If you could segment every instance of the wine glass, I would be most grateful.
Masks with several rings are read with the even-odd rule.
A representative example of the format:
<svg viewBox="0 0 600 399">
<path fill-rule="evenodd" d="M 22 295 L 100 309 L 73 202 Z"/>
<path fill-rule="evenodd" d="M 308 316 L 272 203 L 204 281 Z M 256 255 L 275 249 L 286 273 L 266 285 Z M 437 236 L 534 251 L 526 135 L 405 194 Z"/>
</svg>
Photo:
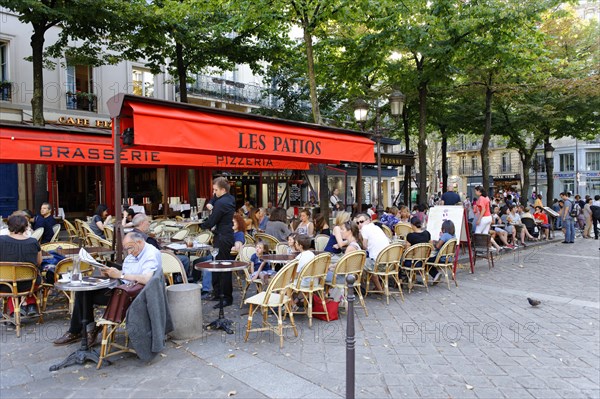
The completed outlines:
<svg viewBox="0 0 600 399">
<path fill-rule="evenodd" d="M 215 247 L 214 246 L 211 250 L 211 254 L 213 258 L 213 262 L 212 260 L 211 264 L 217 264 L 216 260 L 215 259 L 216 257 L 219 253 L 219 248 Z"/>
</svg>

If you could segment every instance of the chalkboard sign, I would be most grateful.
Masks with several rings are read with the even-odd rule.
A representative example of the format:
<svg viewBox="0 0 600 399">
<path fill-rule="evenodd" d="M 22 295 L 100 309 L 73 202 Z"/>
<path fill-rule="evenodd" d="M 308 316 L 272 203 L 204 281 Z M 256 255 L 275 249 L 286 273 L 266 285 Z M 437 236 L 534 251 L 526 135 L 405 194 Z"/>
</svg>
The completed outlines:
<svg viewBox="0 0 600 399">
<path fill-rule="evenodd" d="M 298 206 L 302 205 L 301 190 L 301 185 L 296 183 L 293 183 L 289 184 L 289 197 L 290 205 L 294 206 Z"/>
</svg>

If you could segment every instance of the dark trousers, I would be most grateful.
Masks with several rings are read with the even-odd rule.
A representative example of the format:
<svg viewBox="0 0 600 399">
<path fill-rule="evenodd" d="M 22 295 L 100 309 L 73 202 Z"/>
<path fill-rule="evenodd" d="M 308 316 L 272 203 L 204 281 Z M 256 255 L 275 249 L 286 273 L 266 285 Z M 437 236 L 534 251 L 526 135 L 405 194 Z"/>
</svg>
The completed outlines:
<svg viewBox="0 0 600 399">
<path fill-rule="evenodd" d="M 592 216 L 592 223 L 595 239 L 598 239 L 599 237 L 598 228 L 598 224 L 600 221 L 599 219 Z"/>
<path fill-rule="evenodd" d="M 89 323 L 94 322 L 94 305 L 107 305 L 111 295 L 111 289 L 103 289 L 87 292 L 88 297 L 87 306 L 84 310 L 83 303 L 83 292 L 76 292 L 74 306 L 70 324 L 69 332 L 73 334 L 78 334 L 82 332 L 82 320 L 85 319 Z"/>
<path fill-rule="evenodd" d="M 212 275 L 212 279 L 213 291 L 215 295 L 220 295 L 222 292 L 225 301 L 232 302 L 233 298 L 232 293 L 233 289 L 232 278 L 232 272 L 214 272 Z M 213 245 L 219 248 L 219 253 L 216 258 L 218 260 L 232 260 L 231 249 L 234 244 L 233 242 L 223 241 L 216 239 Z"/>
</svg>

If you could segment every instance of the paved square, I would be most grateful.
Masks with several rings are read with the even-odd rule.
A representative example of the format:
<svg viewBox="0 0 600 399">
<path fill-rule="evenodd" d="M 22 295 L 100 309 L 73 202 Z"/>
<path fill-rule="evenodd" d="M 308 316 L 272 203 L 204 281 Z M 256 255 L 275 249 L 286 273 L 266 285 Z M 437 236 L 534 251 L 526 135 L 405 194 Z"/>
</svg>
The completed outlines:
<svg viewBox="0 0 600 399">
<path fill-rule="evenodd" d="M 497 257 L 495 269 L 489 271 L 486 259 L 478 259 L 475 274 L 460 269 L 458 276 L 459 287 L 448 290 L 444 283 L 430 288 L 429 294 L 419 287 L 402 302 L 396 295 L 388 305 L 377 295 L 367 298 L 368 318 L 360 307 L 356 307 L 356 396 L 367 398 L 600 398 L 600 253 L 597 240 L 579 240 L 573 245 L 560 244 L 558 240 L 547 245 L 533 246 Z M 297 316 L 299 336 L 294 338 L 290 330 L 281 351 L 276 337 L 269 334 L 251 334 L 248 343 L 243 341 L 247 309 L 226 308 L 227 316 L 237 322 L 234 336 L 212 331 L 199 340 L 178 343 L 170 342 L 162 354 L 146 365 L 130 354 L 113 360 L 113 364 L 98 370 L 91 364 L 49 372 L 49 366 L 61 361 L 76 346 L 56 347 L 50 343 L 67 329 L 67 312 L 49 314 L 44 325 L 26 321 L 21 338 L 16 338 L 14 329 L 0 325 L 0 398 L 107 397 L 265 397 L 344 397 L 345 391 L 345 314 L 340 320 L 328 323 L 316 320 L 311 330 L 305 317 Z M 217 316 L 210 302 L 204 308 L 205 323 Z M 540 307 L 532 308 L 527 302 L 527 296 L 542 300 Z"/>
</svg>

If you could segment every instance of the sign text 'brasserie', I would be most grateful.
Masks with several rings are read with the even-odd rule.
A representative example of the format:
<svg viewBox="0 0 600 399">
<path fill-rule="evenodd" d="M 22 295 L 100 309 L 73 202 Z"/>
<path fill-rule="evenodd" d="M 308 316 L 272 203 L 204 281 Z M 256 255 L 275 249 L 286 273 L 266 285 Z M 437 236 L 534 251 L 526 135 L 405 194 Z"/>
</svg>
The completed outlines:
<svg viewBox="0 0 600 399">
<path fill-rule="evenodd" d="M 321 142 L 317 140 L 304 139 L 288 138 L 277 136 L 269 136 L 262 134 L 239 132 L 239 143 L 238 148 L 243 149 L 257 150 L 262 151 L 266 150 L 275 152 L 312 155 L 321 155 Z"/>
<path fill-rule="evenodd" d="M 115 159 L 113 149 L 81 148 L 77 147 L 55 146 L 49 146 L 45 145 L 40 147 L 40 157 L 52 160 L 79 160 L 83 161 L 90 160 L 95 160 L 112 161 Z M 153 151 L 146 151 L 130 150 L 121 152 L 120 159 L 125 161 L 129 160 L 143 162 L 160 162 L 159 156 L 161 152 Z"/>
</svg>

